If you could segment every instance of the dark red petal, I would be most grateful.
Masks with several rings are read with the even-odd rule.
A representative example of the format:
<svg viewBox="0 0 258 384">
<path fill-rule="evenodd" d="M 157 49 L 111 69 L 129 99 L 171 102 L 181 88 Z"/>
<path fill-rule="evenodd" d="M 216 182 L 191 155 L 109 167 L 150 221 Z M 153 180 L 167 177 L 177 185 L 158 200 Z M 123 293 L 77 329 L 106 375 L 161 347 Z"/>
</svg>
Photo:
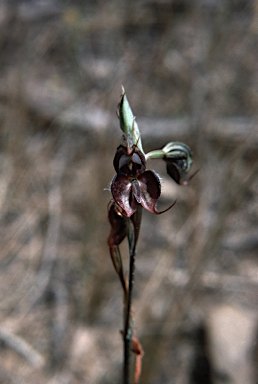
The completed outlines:
<svg viewBox="0 0 258 384">
<path fill-rule="evenodd" d="M 134 145 L 132 159 L 133 171 L 133 175 L 134 173 L 137 178 L 138 176 L 138 175 L 145 171 L 146 167 L 146 162 L 145 155 L 135 146 Z"/>
<path fill-rule="evenodd" d="M 120 170 L 119 163 L 122 156 L 127 156 L 127 152 L 126 147 L 125 147 L 121 145 L 117 148 L 117 149 L 113 162 L 113 163 L 116 173 L 119 173 Z"/>
<path fill-rule="evenodd" d="M 167 172 L 170 177 L 178 184 L 180 184 L 181 175 L 180 170 L 174 163 L 170 161 L 166 161 L 167 168 Z"/>
<path fill-rule="evenodd" d="M 144 172 L 138 177 L 138 179 L 141 191 L 141 200 L 140 202 L 143 207 L 147 210 L 153 213 L 158 213 L 156 209 L 156 205 L 159 198 L 160 197 L 161 189 L 160 181 L 158 176 L 154 171 L 148 170 Z"/>
<path fill-rule="evenodd" d="M 111 188 L 111 192 L 114 199 L 117 204 L 121 209 L 126 216 L 129 217 L 134 213 L 137 207 L 137 202 L 132 192 L 132 184 L 130 180 L 125 175 L 121 174 L 119 174 L 114 177 L 112 181 Z"/>
<path fill-rule="evenodd" d="M 157 174 L 153 171 L 148 170 L 141 174 L 138 179 L 142 194 L 141 197 L 141 204 L 144 208 L 152 213 L 159 214 L 163 213 L 167 211 L 174 206 L 175 202 L 169 207 L 165 210 L 160 212 L 156 210 L 156 205 L 161 193 L 161 189 L 160 180 Z"/>
<path fill-rule="evenodd" d="M 136 145 L 131 145 L 129 137 L 125 136 L 125 143 L 118 147 L 114 158 L 113 163 L 116 173 L 122 173 L 128 176 L 134 176 L 136 177 L 146 169 L 146 161 L 145 156 L 139 149 Z"/>
</svg>

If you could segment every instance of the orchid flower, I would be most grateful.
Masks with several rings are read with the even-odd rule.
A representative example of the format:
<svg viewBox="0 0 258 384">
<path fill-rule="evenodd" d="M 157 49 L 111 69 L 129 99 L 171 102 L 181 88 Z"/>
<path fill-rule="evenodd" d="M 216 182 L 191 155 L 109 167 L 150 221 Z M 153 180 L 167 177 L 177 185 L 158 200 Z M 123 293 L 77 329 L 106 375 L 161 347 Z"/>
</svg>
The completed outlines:
<svg viewBox="0 0 258 384">
<path fill-rule="evenodd" d="M 134 384 L 138 383 L 141 370 L 141 362 L 143 351 L 140 343 L 134 333 L 133 326 L 131 308 L 136 246 L 139 235 L 141 220 L 142 207 L 152 213 L 159 214 L 168 211 L 175 203 L 161 213 L 157 209 L 157 204 L 161 194 L 161 184 L 159 176 L 155 171 L 146 169 L 146 160 L 158 158 L 165 161 L 168 175 L 179 185 L 186 185 L 194 175 L 185 181 L 185 176 L 191 168 L 192 162 L 191 150 L 186 144 L 179 142 L 170 142 L 160 150 L 154 150 L 145 155 L 142 145 L 140 132 L 123 88 L 122 95 L 117 111 L 123 133 L 121 143 L 117 148 L 113 162 L 114 168 L 116 173 L 111 183 L 111 189 L 112 199 L 110 204 L 108 217 L 111 227 L 108 243 L 113 264 L 122 286 L 124 294 L 124 328 L 122 332 L 124 343 L 124 375 L 123 384 L 129 384 L 130 368 L 130 350 L 136 354 L 136 361 L 134 373 Z M 126 236 L 128 240 L 130 257 L 128 279 L 125 276 L 119 246 Z"/>
</svg>

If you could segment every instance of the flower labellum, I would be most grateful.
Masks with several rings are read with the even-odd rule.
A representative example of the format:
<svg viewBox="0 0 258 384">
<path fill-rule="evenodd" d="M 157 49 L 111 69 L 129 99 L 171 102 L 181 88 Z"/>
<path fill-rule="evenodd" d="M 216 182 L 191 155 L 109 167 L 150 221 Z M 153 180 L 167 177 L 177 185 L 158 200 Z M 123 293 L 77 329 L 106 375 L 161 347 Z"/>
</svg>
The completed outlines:
<svg viewBox="0 0 258 384">
<path fill-rule="evenodd" d="M 163 213 L 157 211 L 156 206 L 161 193 L 161 186 L 159 177 L 153 170 L 146 170 L 146 164 L 145 155 L 138 149 L 136 145 L 131 146 L 129 138 L 127 137 L 126 146 L 120 145 L 117 150 L 114 160 L 114 167 L 117 173 L 112 180 L 111 188 L 111 192 L 114 200 L 123 215 L 124 214 L 129 218 L 136 210 L 139 203 L 147 210 L 156 214 Z"/>
</svg>

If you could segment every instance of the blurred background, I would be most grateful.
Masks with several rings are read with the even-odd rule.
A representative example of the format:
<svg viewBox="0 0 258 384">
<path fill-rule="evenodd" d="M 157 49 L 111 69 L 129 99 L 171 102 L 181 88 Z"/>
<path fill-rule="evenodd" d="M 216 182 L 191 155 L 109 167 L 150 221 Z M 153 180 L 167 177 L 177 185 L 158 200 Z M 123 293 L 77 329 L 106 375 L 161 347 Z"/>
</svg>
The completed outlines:
<svg viewBox="0 0 258 384">
<path fill-rule="evenodd" d="M 258 4 L 257 0 L 98 0 L 1 0 L 0 5 L 0 209 L 0 384 L 100 384 L 121 383 L 122 357 L 122 292 L 110 259 L 107 244 L 108 229 L 107 206 L 110 199 L 109 184 L 114 174 L 113 158 L 121 136 L 116 111 L 123 85 L 141 131 L 145 152 L 160 148 L 170 141 L 183 141 L 192 148 L 194 161 L 192 171 L 200 170 L 187 187 L 178 186 L 167 178 L 162 160 L 150 161 L 147 167 L 157 171 L 162 178 L 162 197 L 158 209 L 165 208 L 177 198 L 177 203 L 170 211 L 159 217 L 144 211 L 137 256 L 133 307 L 136 333 L 145 349 L 141 384 L 257 384 L 258 349 L 257 344 L 258 306 L 258 136 L 257 123 L 258 97 Z M 127 242 L 121 249 L 127 266 Z"/>
</svg>

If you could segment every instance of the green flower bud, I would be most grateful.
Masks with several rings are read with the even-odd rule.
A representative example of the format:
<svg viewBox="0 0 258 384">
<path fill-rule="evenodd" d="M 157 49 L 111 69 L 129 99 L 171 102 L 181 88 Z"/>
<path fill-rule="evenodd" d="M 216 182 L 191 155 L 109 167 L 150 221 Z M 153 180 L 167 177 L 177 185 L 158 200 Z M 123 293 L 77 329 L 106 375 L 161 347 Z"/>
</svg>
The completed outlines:
<svg viewBox="0 0 258 384">
<path fill-rule="evenodd" d="M 181 142 L 170 142 L 160 150 L 156 150 L 149 152 L 146 156 L 146 160 L 151 159 L 149 158 L 156 159 L 162 159 L 166 162 L 167 172 L 170 177 L 174 179 L 177 183 L 182 185 L 187 184 L 190 179 L 186 181 L 182 181 L 185 175 L 190 169 L 193 161 L 190 148 L 185 144 Z"/>
<path fill-rule="evenodd" d="M 190 147 L 185 144 L 181 142 L 171 142 L 162 148 L 163 156 L 164 160 L 169 159 L 173 160 L 176 164 L 180 165 L 181 172 L 185 173 L 189 171 L 193 162 Z"/>
<path fill-rule="evenodd" d="M 130 106 L 123 87 L 122 85 L 122 94 L 121 101 L 118 107 L 118 115 L 120 122 L 120 126 L 123 132 L 132 140 L 133 144 L 137 146 L 144 155 L 144 151 L 143 151 L 139 128 Z"/>
</svg>

